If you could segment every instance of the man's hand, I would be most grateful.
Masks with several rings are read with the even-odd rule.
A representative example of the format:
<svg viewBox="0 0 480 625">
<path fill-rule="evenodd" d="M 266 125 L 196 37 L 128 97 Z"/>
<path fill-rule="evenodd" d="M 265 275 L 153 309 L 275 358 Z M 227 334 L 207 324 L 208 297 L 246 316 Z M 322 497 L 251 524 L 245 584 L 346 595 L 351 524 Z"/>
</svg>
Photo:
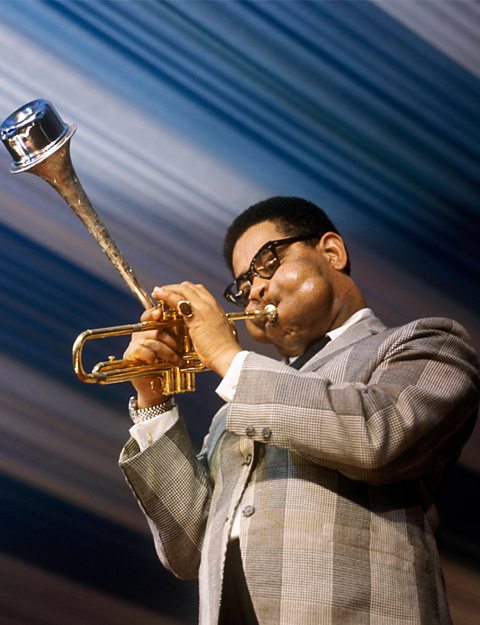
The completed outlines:
<svg viewBox="0 0 480 625">
<path fill-rule="evenodd" d="M 177 338 L 171 330 L 167 329 L 138 332 L 132 334 L 130 342 L 122 358 L 146 364 L 153 364 L 160 360 L 165 360 L 177 366 L 181 366 L 183 362 L 181 355 L 181 349 Z M 136 378 L 131 381 L 137 392 L 137 408 L 143 408 L 161 403 L 168 398 L 158 389 L 158 385 L 152 383 L 157 376 L 156 375 L 146 378 Z M 141 321 L 159 321 L 163 318 L 161 308 L 152 308 L 144 312 L 141 317 Z"/>
<path fill-rule="evenodd" d="M 194 346 L 195 351 L 203 364 L 223 377 L 226 373 L 235 355 L 241 350 L 223 310 L 204 286 L 186 282 L 181 284 L 155 288 L 151 296 L 158 301 L 162 301 L 170 308 L 176 311 L 179 301 L 186 300 L 191 304 L 192 316 L 183 318 Z M 153 364 L 158 360 L 164 360 L 181 367 L 183 363 L 180 344 L 174 332 L 168 328 L 134 333 L 123 357 L 130 360 L 134 360 L 148 364 Z M 158 385 L 152 384 L 156 376 L 148 378 L 139 378 L 131 381 L 138 395 L 137 404 L 139 408 L 155 405 L 168 399 L 158 389 Z M 141 321 L 157 321 L 162 319 L 161 308 L 154 308 L 144 312 L 141 317 Z"/>
<path fill-rule="evenodd" d="M 188 330 L 196 352 L 203 364 L 223 377 L 226 373 L 235 355 L 241 351 L 231 325 L 228 321 L 223 310 L 210 293 L 203 285 L 184 282 L 180 284 L 157 287 L 153 290 L 152 295 L 156 300 L 163 300 L 170 308 L 177 310 L 178 303 L 185 299 L 191 304 L 192 315 L 183 319 Z"/>
</svg>

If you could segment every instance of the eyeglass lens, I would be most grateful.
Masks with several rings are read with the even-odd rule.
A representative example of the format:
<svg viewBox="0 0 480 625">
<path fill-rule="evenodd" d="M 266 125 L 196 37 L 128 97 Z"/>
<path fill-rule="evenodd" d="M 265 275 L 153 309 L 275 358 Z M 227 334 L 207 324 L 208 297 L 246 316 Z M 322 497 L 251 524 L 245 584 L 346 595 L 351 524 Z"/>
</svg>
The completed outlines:
<svg viewBox="0 0 480 625">
<path fill-rule="evenodd" d="M 262 249 L 253 258 L 249 272 L 240 277 L 231 287 L 230 291 L 236 302 L 241 305 L 247 305 L 248 299 L 254 275 L 267 279 L 272 277 L 279 265 L 279 260 L 276 254 L 275 248 L 273 247 Z"/>
<path fill-rule="evenodd" d="M 277 247 L 291 244 L 295 242 L 316 238 L 314 235 L 301 235 L 276 241 L 271 241 L 264 245 L 255 255 L 252 260 L 249 270 L 235 280 L 226 290 L 224 295 L 227 299 L 240 306 L 246 306 L 247 304 L 254 276 L 266 279 L 271 279 L 281 263 L 277 254 Z"/>
</svg>

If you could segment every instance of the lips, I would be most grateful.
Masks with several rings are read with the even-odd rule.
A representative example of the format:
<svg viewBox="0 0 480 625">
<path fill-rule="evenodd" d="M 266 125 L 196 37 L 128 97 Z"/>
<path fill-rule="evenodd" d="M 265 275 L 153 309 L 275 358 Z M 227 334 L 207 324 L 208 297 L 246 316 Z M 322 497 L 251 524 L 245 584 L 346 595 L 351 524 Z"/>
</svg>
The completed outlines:
<svg viewBox="0 0 480 625">
<path fill-rule="evenodd" d="M 277 323 L 278 317 L 278 310 L 277 305 L 271 302 L 267 302 L 264 306 L 263 310 L 264 316 L 256 318 L 250 319 L 253 324 L 260 329 L 265 330 L 273 326 Z M 271 315 L 272 317 L 267 316 L 264 315 Z"/>
<path fill-rule="evenodd" d="M 270 323 L 268 320 L 261 318 L 252 318 L 254 319 L 249 319 L 248 321 L 260 329 L 264 329 L 266 325 Z"/>
</svg>

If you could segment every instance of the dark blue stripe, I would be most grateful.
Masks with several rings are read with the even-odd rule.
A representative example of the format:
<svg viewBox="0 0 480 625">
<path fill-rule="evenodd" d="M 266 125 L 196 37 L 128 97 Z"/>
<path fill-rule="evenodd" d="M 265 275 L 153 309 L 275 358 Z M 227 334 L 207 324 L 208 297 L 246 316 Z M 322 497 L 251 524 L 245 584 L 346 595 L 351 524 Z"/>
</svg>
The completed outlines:
<svg viewBox="0 0 480 625">
<path fill-rule="evenodd" d="M 104 386 L 101 392 L 82 385 L 72 371 L 71 349 L 76 336 L 88 327 L 101 327 L 133 322 L 138 318 L 142 309 L 138 302 L 129 294 L 96 277 L 3 224 L 0 224 L 0 349 L 11 357 L 51 375 L 64 384 L 75 386 L 80 391 L 91 393 L 110 405 L 124 406 L 131 390 L 125 385 Z M 87 353 L 87 362 L 105 360 L 108 354 L 106 345 L 101 342 L 93 342 Z M 121 354 L 126 344 L 119 341 L 116 345 L 116 353 Z"/>
<path fill-rule="evenodd" d="M 2 512 L 0 516 L 0 548 L 2 552 L 31 564 L 121 599 L 192 623 L 196 623 L 197 603 L 197 591 L 195 582 L 180 581 L 164 569 L 155 554 L 151 538 L 134 532 L 13 479 L 0 473 L 0 495 L 2 503 Z"/>
</svg>

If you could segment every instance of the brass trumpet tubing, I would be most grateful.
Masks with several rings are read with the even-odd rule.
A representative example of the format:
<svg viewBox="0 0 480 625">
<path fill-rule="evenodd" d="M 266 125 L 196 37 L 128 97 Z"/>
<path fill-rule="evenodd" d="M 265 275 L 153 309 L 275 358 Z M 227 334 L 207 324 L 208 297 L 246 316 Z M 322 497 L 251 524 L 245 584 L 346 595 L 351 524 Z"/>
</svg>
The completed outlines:
<svg viewBox="0 0 480 625">
<path fill-rule="evenodd" d="M 164 311 L 164 318 L 157 321 L 148 321 L 109 327 L 87 330 L 80 334 L 74 343 L 72 351 L 73 367 L 78 378 L 82 381 L 88 383 L 108 384 L 127 381 L 137 378 L 156 376 L 162 379 L 164 395 L 194 390 L 194 374 L 206 370 L 206 368 L 195 353 L 183 319 L 174 311 Z M 91 340 L 102 339 L 132 334 L 149 330 L 158 330 L 164 328 L 172 328 L 177 330 L 183 346 L 182 352 L 185 363 L 183 367 L 178 367 L 168 362 L 162 362 L 148 365 L 131 360 L 113 358 L 99 363 L 93 368 L 91 373 L 87 373 L 83 366 L 83 350 L 86 343 Z M 225 315 L 229 322 L 251 319 L 259 319 L 263 318 L 272 323 L 276 320 L 276 307 L 270 303 L 263 311 L 254 311 L 239 313 L 229 313 Z"/>
<path fill-rule="evenodd" d="M 130 381 L 134 379 L 149 377 L 155 377 L 164 394 L 168 395 L 191 391 L 195 391 L 195 374 L 206 369 L 194 352 L 188 352 L 183 355 L 187 365 L 179 368 L 165 360 L 151 365 L 130 360 L 111 357 L 108 361 L 97 363 L 90 373 L 86 372 L 82 364 L 83 349 L 86 343 L 91 340 L 120 336 L 148 330 L 166 328 L 176 328 L 184 331 L 185 327 L 182 320 L 173 318 L 168 320 L 143 322 L 84 331 L 78 336 L 72 348 L 73 367 L 77 376 L 82 382 L 102 385 Z"/>
<path fill-rule="evenodd" d="M 115 379 L 114 370 L 117 366 L 119 369 L 128 368 L 134 373 L 133 367 L 134 361 L 122 359 L 113 359 L 96 365 L 91 373 L 87 373 L 83 366 L 83 351 L 85 344 L 89 341 L 127 335 L 143 331 L 160 329 L 167 327 L 180 327 L 184 325 L 181 319 L 171 319 L 169 320 L 140 322 L 133 324 L 129 324 L 93 329 L 88 329 L 77 336 L 72 348 L 72 361 L 74 370 L 78 378 L 82 381 L 88 383 L 112 383 L 118 381 L 125 381 L 130 378 L 120 379 Z M 112 380 L 104 381 L 105 376 L 101 369 L 106 369 L 105 364 L 111 365 L 107 368 L 111 371 Z M 161 370 L 174 366 L 167 362 L 167 366 L 162 366 Z M 149 365 L 141 365 L 146 368 Z M 133 377 L 141 377 L 137 375 Z"/>
<path fill-rule="evenodd" d="M 205 370 L 203 366 L 195 367 L 175 367 L 167 362 L 156 363 L 152 365 L 148 365 L 129 360 L 120 359 L 122 360 L 109 361 L 98 363 L 93 369 L 91 373 L 86 374 L 84 379 L 80 378 L 83 382 L 103 385 L 130 381 L 134 379 L 147 378 L 155 378 L 162 390 L 163 394 L 168 395 L 191 391 L 195 391 L 195 373 Z"/>
</svg>

